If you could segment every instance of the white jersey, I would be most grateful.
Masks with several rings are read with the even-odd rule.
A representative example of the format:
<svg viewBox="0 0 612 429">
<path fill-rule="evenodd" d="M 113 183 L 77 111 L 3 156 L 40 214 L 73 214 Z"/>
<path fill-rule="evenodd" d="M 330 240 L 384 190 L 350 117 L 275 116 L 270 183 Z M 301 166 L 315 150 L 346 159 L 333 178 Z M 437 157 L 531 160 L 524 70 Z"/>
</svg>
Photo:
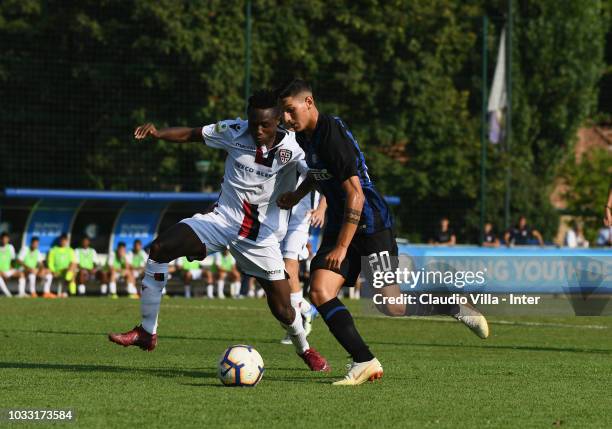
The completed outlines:
<svg viewBox="0 0 612 429">
<path fill-rule="evenodd" d="M 309 211 L 317 208 L 320 198 L 320 194 L 316 191 L 312 191 L 303 198 L 292 208 L 288 227 L 288 231 L 300 231 L 308 233 L 310 228 L 310 218 Z M 307 176 L 302 174 L 298 180 L 297 186 L 299 186 Z"/>
<path fill-rule="evenodd" d="M 202 131 L 204 140 L 207 146 L 223 149 L 229 154 L 225 162 L 225 171 L 220 195 L 213 211 L 220 215 L 230 224 L 239 226 L 237 240 L 246 240 L 261 246 L 279 245 L 277 233 L 286 231 L 289 211 L 280 209 L 275 201 L 281 194 L 295 190 L 298 174 L 307 172 L 304 152 L 297 143 L 294 132 L 282 130 L 286 135 L 274 148 L 258 147 L 248 131 L 248 122 L 238 118 L 234 120 L 227 120 L 203 127 Z"/>
</svg>

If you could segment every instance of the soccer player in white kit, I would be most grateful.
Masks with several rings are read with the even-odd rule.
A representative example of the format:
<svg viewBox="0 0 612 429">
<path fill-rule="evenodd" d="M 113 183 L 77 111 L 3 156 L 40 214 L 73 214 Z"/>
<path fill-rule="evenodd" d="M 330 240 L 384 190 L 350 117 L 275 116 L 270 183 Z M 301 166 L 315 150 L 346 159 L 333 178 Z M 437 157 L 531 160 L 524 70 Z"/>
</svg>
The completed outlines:
<svg viewBox="0 0 612 429">
<path fill-rule="evenodd" d="M 249 98 L 247 113 L 248 120 L 227 120 L 197 128 L 176 127 L 157 130 L 152 123 L 136 128 L 135 139 L 143 139 L 149 136 L 173 142 L 205 141 L 206 146 L 226 150 L 225 172 L 220 197 L 211 213 L 197 214 L 180 222 L 161 234 L 152 242 L 142 284 L 141 305 L 142 323 L 124 334 L 109 334 L 109 340 L 124 346 L 137 346 L 144 350 L 153 351 L 157 342 L 157 322 L 162 292 L 167 282 L 169 262 L 181 256 L 187 256 L 191 259 L 203 259 L 207 253 L 219 252 L 228 246 L 242 272 L 256 277 L 265 290 L 269 307 L 273 314 L 290 334 L 298 354 L 313 371 L 330 371 L 328 363 L 307 341 L 300 314 L 291 306 L 289 286 L 277 236 L 278 231 L 286 227 L 288 211 L 279 208 L 275 201 L 283 193 L 295 189 L 298 171 L 305 172 L 304 153 L 296 142 L 294 133 L 279 128 L 281 114 L 275 93 L 269 91 L 260 91 Z"/>
<path fill-rule="evenodd" d="M 301 313 L 306 334 L 308 336 L 312 329 L 312 324 L 315 312 L 313 307 L 304 297 L 299 278 L 299 261 L 308 258 L 309 252 L 307 245 L 309 238 L 310 226 L 321 227 L 324 222 L 327 204 L 324 196 L 320 196 L 319 192 L 313 191 L 309 196 L 303 199 L 291 209 L 287 231 L 284 237 L 279 237 L 281 241 L 281 250 L 285 265 L 285 269 L 289 275 L 289 282 L 291 289 L 291 303 L 295 310 Z M 291 339 L 289 333 L 281 340 L 281 344 L 291 344 Z M 306 175 L 301 175 L 298 180 L 297 187 L 305 179 Z"/>
</svg>

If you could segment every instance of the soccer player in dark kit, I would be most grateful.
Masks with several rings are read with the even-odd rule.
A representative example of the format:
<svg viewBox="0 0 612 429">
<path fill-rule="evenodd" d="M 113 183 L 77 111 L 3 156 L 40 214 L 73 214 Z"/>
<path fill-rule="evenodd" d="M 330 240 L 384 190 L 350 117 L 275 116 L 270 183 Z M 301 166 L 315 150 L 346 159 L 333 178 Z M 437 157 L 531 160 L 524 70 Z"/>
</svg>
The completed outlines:
<svg viewBox="0 0 612 429">
<path fill-rule="evenodd" d="M 305 152 L 309 169 L 308 178 L 295 191 L 282 194 L 277 201 L 280 207 L 287 209 L 295 205 L 309 192 L 316 187 L 327 199 L 327 220 L 321 246 L 311 264 L 311 278 L 310 291 L 311 299 L 336 339 L 352 357 L 353 363 L 344 379 L 337 381 L 333 385 L 355 385 L 381 378 L 383 374 L 382 365 L 372 353 L 357 330 L 350 312 L 336 296 L 343 286 L 349 287 L 354 285 L 361 271 L 361 258 L 367 257 L 366 271 L 394 271 L 397 266 L 398 249 L 393 231 L 393 220 L 388 206 L 370 179 L 364 156 L 352 134 L 342 120 L 319 112 L 315 104 L 311 87 L 308 83 L 300 79 L 296 79 L 281 86 L 278 90 L 279 97 L 284 113 L 285 124 L 296 132 L 296 139 Z M 478 319 L 481 338 L 489 335 L 486 320 L 480 313 L 472 315 L 468 322 L 473 323 Z M 456 308 L 451 315 L 467 324 Z"/>
</svg>

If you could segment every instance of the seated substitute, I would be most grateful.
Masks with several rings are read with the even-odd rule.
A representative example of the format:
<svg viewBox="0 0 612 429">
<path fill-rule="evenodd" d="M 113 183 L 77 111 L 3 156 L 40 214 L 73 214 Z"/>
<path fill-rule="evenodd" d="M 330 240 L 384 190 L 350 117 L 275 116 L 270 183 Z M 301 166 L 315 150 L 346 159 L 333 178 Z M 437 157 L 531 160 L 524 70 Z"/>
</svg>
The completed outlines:
<svg viewBox="0 0 612 429">
<path fill-rule="evenodd" d="M 109 255 L 107 263 L 110 275 L 109 288 L 109 293 L 112 298 L 117 298 L 117 281 L 125 280 L 126 285 L 126 291 L 129 297 L 135 299 L 139 298 L 138 292 L 135 286 L 135 281 L 130 259 L 126 249 L 126 244 L 123 242 L 119 242 L 115 251 Z"/>
<path fill-rule="evenodd" d="M 50 251 L 47 258 L 47 265 L 52 277 L 50 282 L 46 282 L 43 297 L 51 298 L 55 297 L 51 292 L 51 283 L 54 279 L 58 281 L 57 288 L 57 297 L 68 297 L 68 293 L 61 288 L 66 283 L 67 289 L 76 288 L 74 280 L 76 268 L 76 258 L 74 250 L 69 245 L 68 235 L 64 234 L 59 237 L 59 244 L 53 247 Z"/>
<path fill-rule="evenodd" d="M 29 290 L 29 296 L 34 297 L 38 297 L 36 290 L 36 282 L 37 278 L 43 278 L 46 274 L 46 270 L 44 267 L 44 255 L 40 252 L 39 245 L 39 238 L 35 236 L 31 238 L 29 246 L 25 246 L 20 250 L 17 261 L 23 273 L 25 278 L 27 278 Z M 25 295 L 25 290 L 19 293 Z"/>
<path fill-rule="evenodd" d="M 22 272 L 14 269 L 13 264 L 15 257 L 15 250 L 10 241 L 10 237 L 7 232 L 3 232 L 0 236 L 0 289 L 7 297 L 11 297 L 12 295 L 7 286 L 6 282 L 11 279 L 15 278 L 18 279 L 19 289 L 19 296 L 25 296 L 25 278 Z"/>
<path fill-rule="evenodd" d="M 98 255 L 94 248 L 90 248 L 90 240 L 88 237 L 84 237 L 81 241 L 81 246 L 75 250 L 78 269 L 78 295 L 86 295 L 86 284 L 92 279 L 96 279 L 104 285 L 108 282 L 107 278 L 107 273 L 100 269 L 98 262 Z"/>
</svg>

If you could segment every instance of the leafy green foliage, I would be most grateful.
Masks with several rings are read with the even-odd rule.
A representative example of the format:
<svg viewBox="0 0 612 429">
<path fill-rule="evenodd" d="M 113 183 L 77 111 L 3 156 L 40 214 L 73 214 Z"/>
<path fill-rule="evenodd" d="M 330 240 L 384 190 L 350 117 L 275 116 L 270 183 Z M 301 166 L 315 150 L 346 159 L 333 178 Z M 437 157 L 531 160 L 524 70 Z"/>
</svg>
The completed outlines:
<svg viewBox="0 0 612 429">
<path fill-rule="evenodd" d="M 188 2 L 141 0 L 126 2 L 116 0 L 68 2 L 53 0 L 7 0 L 0 3 L 0 146 L 12 159 L 0 170 L 0 183 L 8 185 L 109 189 L 197 190 L 202 182 L 194 161 L 205 159 L 213 162 L 206 182 L 215 186 L 222 177 L 223 154 L 199 145 L 172 145 L 161 142 L 134 142 L 130 135 L 137 124 L 147 121 L 160 125 L 200 125 L 243 114 L 245 71 L 245 1 L 195 0 Z M 449 215 L 462 242 L 475 240 L 479 211 L 482 14 L 490 15 L 488 54 L 494 60 L 507 2 L 432 0 L 279 2 L 265 0 L 253 2 L 252 87 L 273 86 L 290 76 L 302 75 L 313 83 L 321 110 L 344 118 L 366 152 L 371 174 L 382 192 L 401 196 L 403 203 L 396 211 L 400 233 L 424 240 L 441 215 Z M 561 157 L 571 149 L 576 130 L 585 119 L 595 113 L 598 81 L 604 71 L 604 45 L 609 27 L 609 3 L 516 0 L 514 12 L 513 61 L 513 136 L 510 155 L 495 147 L 489 148 L 487 217 L 502 225 L 505 166 L 512 166 L 513 214 L 524 213 L 549 237 L 555 229 L 557 216 L 547 199 Z M 489 81 L 495 65 L 489 62 Z"/>
</svg>

